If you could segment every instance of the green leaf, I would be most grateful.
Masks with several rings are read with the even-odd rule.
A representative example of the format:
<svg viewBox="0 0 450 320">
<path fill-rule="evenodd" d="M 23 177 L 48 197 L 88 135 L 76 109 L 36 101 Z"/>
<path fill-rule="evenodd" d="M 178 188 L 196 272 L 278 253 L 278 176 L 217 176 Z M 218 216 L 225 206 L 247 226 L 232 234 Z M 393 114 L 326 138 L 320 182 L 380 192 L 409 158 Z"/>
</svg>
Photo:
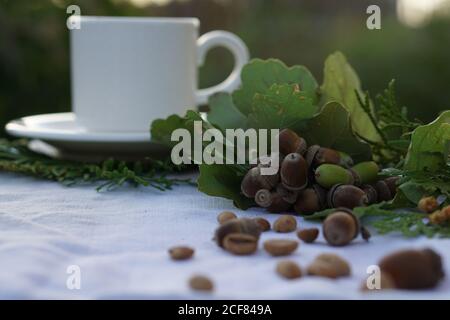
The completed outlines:
<svg viewBox="0 0 450 320">
<path fill-rule="evenodd" d="M 331 148 L 348 153 L 356 162 L 358 162 L 371 159 L 371 151 L 369 145 L 361 141 L 354 135 L 352 130 L 350 116 L 346 109 L 339 103 L 334 102 L 330 102 L 325 105 L 320 113 L 308 122 L 308 127 L 305 131 L 301 133 L 308 142 L 309 145 L 317 144 L 322 146 Z"/>
<path fill-rule="evenodd" d="M 356 133 L 367 140 L 374 141 L 380 141 L 380 138 L 368 115 L 362 108 L 358 102 L 355 91 L 361 93 L 361 88 L 360 81 L 355 71 L 347 61 L 344 55 L 340 52 L 336 52 L 328 57 L 325 62 L 324 73 L 324 82 L 321 87 L 321 91 L 325 102 L 335 101 L 340 103 L 346 108 L 350 115 L 352 122 L 352 126 Z"/>
<path fill-rule="evenodd" d="M 315 79 L 308 69 L 302 66 L 287 67 L 284 63 L 276 59 L 263 60 L 259 59 L 254 59 L 242 69 L 241 76 L 242 84 L 240 89 L 236 90 L 233 94 L 233 99 L 238 109 L 245 115 L 247 115 L 252 112 L 252 104 L 255 94 L 260 93 L 264 93 L 274 84 L 298 84 L 302 92 L 303 90 L 315 105 L 318 100 L 317 90 L 318 85 Z"/>
<path fill-rule="evenodd" d="M 171 141 L 172 132 L 176 129 L 180 128 L 184 128 L 185 126 L 186 119 L 177 115 L 172 115 L 165 119 L 157 119 L 152 122 L 151 127 L 151 138 L 152 142 L 156 142 L 166 146 L 172 147 L 175 143 Z"/>
<path fill-rule="evenodd" d="M 450 151 L 450 109 L 440 115 L 436 120 L 429 124 L 420 126 L 414 130 L 411 139 L 411 143 L 406 157 L 404 170 L 415 171 L 427 170 L 432 172 L 437 171 L 446 166 Z"/>
<path fill-rule="evenodd" d="M 238 128 L 247 129 L 247 120 L 245 116 L 237 109 L 233 102 L 231 94 L 226 93 L 217 93 L 209 98 L 209 103 L 210 111 L 207 117 L 209 122 L 223 130 L 231 128 Z"/>
<path fill-rule="evenodd" d="M 317 106 L 312 104 L 312 99 L 308 97 L 304 91 L 300 91 L 298 85 L 274 84 L 264 93 L 256 93 L 252 102 L 252 111 L 249 115 L 249 123 L 252 128 L 262 128 L 267 129 L 276 128 L 280 129 L 289 128 L 294 129 L 304 127 L 305 120 L 312 118 L 318 110 Z"/>
<path fill-rule="evenodd" d="M 233 200 L 235 206 L 241 209 L 246 209 L 255 205 L 253 199 L 246 198 L 240 191 L 241 182 L 243 177 L 234 165 L 216 165 L 218 164 L 209 165 L 203 164 L 199 166 L 200 171 L 200 175 L 197 182 L 198 184 L 198 189 L 204 193 L 212 196 L 221 197 Z"/>
</svg>

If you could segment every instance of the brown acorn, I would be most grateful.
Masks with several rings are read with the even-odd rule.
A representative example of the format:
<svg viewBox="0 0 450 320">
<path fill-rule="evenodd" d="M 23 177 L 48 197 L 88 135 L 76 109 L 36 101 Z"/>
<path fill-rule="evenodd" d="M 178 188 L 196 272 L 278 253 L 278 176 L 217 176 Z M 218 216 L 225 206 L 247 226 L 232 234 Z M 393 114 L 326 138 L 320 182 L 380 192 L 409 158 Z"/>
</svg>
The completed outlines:
<svg viewBox="0 0 450 320">
<path fill-rule="evenodd" d="M 278 138 L 279 144 L 279 153 L 286 155 L 292 153 L 298 153 L 302 155 L 306 152 L 307 144 L 305 140 L 299 136 L 293 131 L 289 129 L 284 129 L 279 132 Z"/>
<path fill-rule="evenodd" d="M 366 185 L 368 184 L 361 186 L 361 189 L 366 193 L 368 201 L 368 204 L 373 204 L 377 202 L 378 200 L 378 194 L 376 190 L 372 185 Z"/>
<path fill-rule="evenodd" d="M 258 239 L 262 231 L 260 225 L 253 219 L 243 218 L 238 219 L 233 219 L 228 221 L 221 225 L 216 229 L 214 238 L 219 246 L 223 248 L 223 242 L 226 236 L 230 234 L 237 233 L 247 234 L 252 236 Z"/>
<path fill-rule="evenodd" d="M 296 202 L 298 195 L 298 191 L 290 190 L 286 188 L 285 188 L 281 183 L 276 186 L 276 192 L 287 202 L 291 204 L 293 204 Z"/>
<path fill-rule="evenodd" d="M 291 207 L 293 205 L 285 201 L 281 195 L 276 192 L 272 192 L 271 194 L 272 200 L 271 204 L 267 207 L 267 210 L 272 213 L 279 213 L 284 211 L 288 211 Z"/>
<path fill-rule="evenodd" d="M 272 203 L 272 194 L 269 190 L 265 189 L 260 189 L 256 194 L 254 199 L 257 205 L 261 207 L 265 208 L 269 207 Z"/>
<path fill-rule="evenodd" d="M 333 246 L 342 246 L 346 245 L 350 242 L 357 237 L 360 231 L 360 224 L 359 220 L 352 212 L 352 211 L 345 208 L 339 208 L 327 217 L 323 223 L 322 228 L 322 232 L 324 237 L 329 244 Z"/>
<path fill-rule="evenodd" d="M 380 261 L 379 266 L 382 272 L 388 274 L 392 279 L 396 288 L 403 289 L 423 289 L 435 287 L 444 276 L 444 273 L 441 256 L 431 249 L 415 250 L 412 249 L 408 250 L 403 250 L 395 252 L 386 256 Z"/>
<path fill-rule="evenodd" d="M 258 190 L 263 189 L 271 189 L 277 185 L 278 181 L 278 174 L 272 175 L 262 175 L 259 167 L 252 167 L 247 173 L 244 177 L 241 183 L 241 190 L 244 195 L 249 198 L 253 198 Z"/>
<path fill-rule="evenodd" d="M 334 164 L 342 166 L 348 167 L 348 165 L 353 163 L 352 159 L 347 155 L 333 149 L 317 146 L 319 145 L 314 145 L 309 147 L 306 154 L 306 161 L 310 167 L 315 168 L 323 164 Z"/>
<path fill-rule="evenodd" d="M 310 214 L 324 209 L 326 204 L 326 192 L 323 188 L 316 184 L 311 187 L 300 191 L 296 201 L 294 205 L 294 209 L 297 213 L 302 214 Z"/>
<path fill-rule="evenodd" d="M 399 182 L 400 178 L 399 176 L 391 176 L 393 177 L 389 177 L 385 179 L 384 180 L 384 181 L 388 187 L 390 191 L 392 197 L 394 197 L 396 195 L 397 191 L 397 183 Z"/>
<path fill-rule="evenodd" d="M 366 206 L 368 203 L 368 198 L 365 192 L 361 189 L 355 186 L 351 185 L 346 185 L 340 184 L 332 187 L 329 191 L 327 195 L 327 202 L 328 206 L 332 208 L 343 207 L 350 209 L 360 206 Z"/>
<path fill-rule="evenodd" d="M 305 160 L 301 154 L 295 153 L 289 154 L 283 159 L 280 170 L 281 181 L 284 187 L 290 190 L 298 191 L 304 189 L 308 182 L 308 168 Z"/>
<path fill-rule="evenodd" d="M 380 181 L 376 182 L 374 186 L 377 192 L 378 196 L 378 201 L 388 201 L 392 199 L 394 197 L 393 196 L 388 185 L 387 184 L 384 180 L 378 180 Z"/>
</svg>

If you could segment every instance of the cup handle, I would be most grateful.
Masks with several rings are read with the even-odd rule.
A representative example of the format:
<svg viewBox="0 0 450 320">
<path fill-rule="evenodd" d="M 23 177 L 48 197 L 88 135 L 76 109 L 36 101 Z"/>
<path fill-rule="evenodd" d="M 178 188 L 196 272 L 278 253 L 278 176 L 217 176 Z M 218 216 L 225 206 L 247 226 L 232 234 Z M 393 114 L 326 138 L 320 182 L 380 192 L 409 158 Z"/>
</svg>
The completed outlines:
<svg viewBox="0 0 450 320">
<path fill-rule="evenodd" d="M 207 88 L 197 90 L 196 95 L 197 105 L 206 104 L 210 95 L 219 92 L 230 92 L 238 88 L 241 82 L 240 75 L 241 69 L 249 60 L 249 52 L 247 47 L 241 39 L 232 33 L 224 31 L 212 31 L 203 35 L 197 40 L 198 54 L 198 65 L 203 65 L 207 52 L 214 47 L 222 46 L 230 50 L 234 57 L 235 62 L 233 70 L 229 76 L 220 84 Z"/>
</svg>

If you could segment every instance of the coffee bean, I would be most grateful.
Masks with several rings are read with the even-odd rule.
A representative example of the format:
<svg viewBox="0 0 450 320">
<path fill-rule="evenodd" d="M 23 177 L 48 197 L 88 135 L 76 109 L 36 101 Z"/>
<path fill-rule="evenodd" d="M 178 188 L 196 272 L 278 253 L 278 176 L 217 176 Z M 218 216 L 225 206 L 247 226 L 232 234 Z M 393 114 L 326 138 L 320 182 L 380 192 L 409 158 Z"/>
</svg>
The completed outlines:
<svg viewBox="0 0 450 320">
<path fill-rule="evenodd" d="M 299 278 L 303 275 L 302 274 L 301 270 L 297 263 L 296 263 L 292 261 L 280 261 L 277 265 L 276 270 L 278 274 L 287 279 L 292 279 Z"/>
<path fill-rule="evenodd" d="M 290 254 L 296 250 L 298 246 L 298 242 L 294 240 L 280 239 L 271 239 L 273 240 L 268 240 L 264 242 L 264 248 L 267 252 L 273 256 L 285 256 Z"/>
<path fill-rule="evenodd" d="M 261 228 L 262 232 L 269 231 L 271 228 L 269 221 L 263 218 L 259 217 L 258 217 L 254 219 L 259 225 Z"/>
<path fill-rule="evenodd" d="M 217 220 L 219 223 L 221 225 L 230 220 L 237 218 L 236 214 L 230 211 L 223 211 L 217 216 Z"/>
<path fill-rule="evenodd" d="M 345 260 L 338 256 L 334 254 L 328 254 L 324 253 L 326 254 L 321 254 L 315 258 L 315 259 L 312 263 L 307 269 L 308 274 L 311 275 L 331 278 L 335 278 L 342 277 L 350 275 L 350 268 L 349 264 Z"/>
<path fill-rule="evenodd" d="M 233 233 L 228 235 L 224 238 L 223 245 L 224 249 L 234 254 L 239 255 L 249 255 L 254 253 L 257 249 L 257 245 L 258 239 L 253 236 L 248 234 L 237 233 Z"/>
<path fill-rule="evenodd" d="M 277 232 L 284 233 L 295 231 L 297 227 L 297 222 L 295 218 L 293 216 L 289 215 L 283 215 L 277 219 L 274 223 L 273 228 L 273 230 Z"/>
<path fill-rule="evenodd" d="M 234 219 L 230 220 L 219 226 L 216 230 L 214 238 L 217 243 L 220 247 L 223 247 L 223 241 L 227 235 L 234 233 L 248 234 L 258 239 L 261 233 L 261 229 L 258 223 L 254 219 L 244 218 Z"/>
<path fill-rule="evenodd" d="M 173 247 L 169 249 L 169 253 L 172 259 L 175 260 L 184 260 L 188 259 L 192 257 L 194 253 L 194 249 L 191 248 L 186 246 L 176 246 L 178 247 Z"/>
<path fill-rule="evenodd" d="M 297 234 L 298 238 L 299 238 L 305 242 L 307 243 L 311 243 L 315 241 L 317 239 L 319 232 L 320 231 L 316 228 L 311 228 L 307 229 L 303 229 L 298 231 Z"/>
<path fill-rule="evenodd" d="M 200 275 L 196 275 L 196 276 L 191 277 L 189 281 L 189 285 L 193 290 L 200 291 L 212 291 L 214 286 L 212 281 L 208 278 L 204 276 Z"/>
</svg>

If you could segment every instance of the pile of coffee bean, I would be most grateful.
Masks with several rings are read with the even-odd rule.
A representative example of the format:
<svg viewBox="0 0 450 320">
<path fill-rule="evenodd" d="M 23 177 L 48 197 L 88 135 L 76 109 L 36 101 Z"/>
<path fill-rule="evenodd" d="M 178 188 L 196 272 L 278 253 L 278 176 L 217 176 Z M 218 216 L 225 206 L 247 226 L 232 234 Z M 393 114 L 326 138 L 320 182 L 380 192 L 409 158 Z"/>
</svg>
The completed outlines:
<svg viewBox="0 0 450 320">
<path fill-rule="evenodd" d="M 307 147 L 307 142 L 293 131 L 289 129 L 283 129 L 278 135 L 279 147 L 279 153 L 258 159 L 257 164 L 251 167 L 244 177 L 241 183 L 241 191 L 247 197 L 253 199 L 258 206 L 266 208 L 270 212 L 277 213 L 292 210 L 300 214 L 310 214 L 328 208 L 338 208 L 342 207 L 350 209 L 392 199 L 396 193 L 398 177 L 391 177 L 384 179 L 378 179 L 379 167 L 375 162 L 371 161 L 362 162 L 355 165 L 351 157 L 343 152 L 315 145 Z M 278 159 L 279 169 L 277 173 L 272 175 L 262 175 L 261 168 L 270 167 L 274 160 Z"/>
<path fill-rule="evenodd" d="M 258 251 L 258 243 L 262 232 L 272 230 L 278 233 L 291 233 L 296 231 L 297 237 L 305 243 L 313 243 L 319 235 L 319 229 L 315 228 L 298 229 L 297 219 L 291 215 L 283 215 L 278 217 L 271 226 L 270 222 L 262 217 L 252 218 L 238 218 L 233 212 L 225 211 L 217 216 L 219 226 L 215 232 L 214 239 L 219 247 L 234 255 L 252 255 Z M 437 285 L 444 276 L 441 256 L 431 249 L 415 250 L 408 249 L 399 251 L 384 257 L 379 263 L 381 274 L 381 289 L 420 289 L 431 288 Z M 292 260 L 284 260 L 278 261 L 275 267 L 275 272 L 283 278 L 290 280 L 301 278 L 305 276 L 317 276 L 333 279 L 350 276 L 351 272 L 350 264 L 343 258 L 333 253 L 320 253 L 303 271 L 299 264 Z M 330 245 L 337 246 L 346 245 L 360 233 L 364 239 L 368 240 L 368 231 L 361 228 L 359 221 L 351 210 L 340 208 L 328 216 L 323 224 L 322 230 L 323 236 Z M 275 238 L 264 241 L 263 248 L 269 255 L 275 257 L 288 256 L 294 253 L 299 247 L 299 241 L 287 238 Z M 191 277 L 188 282 L 191 290 L 208 292 L 214 289 L 213 281 L 206 276 L 197 274 Z M 187 260 L 192 258 L 194 254 L 194 249 L 187 246 L 177 246 L 169 249 L 169 255 L 174 260 Z M 367 290 L 367 283 L 364 283 L 362 289 Z"/>
</svg>

